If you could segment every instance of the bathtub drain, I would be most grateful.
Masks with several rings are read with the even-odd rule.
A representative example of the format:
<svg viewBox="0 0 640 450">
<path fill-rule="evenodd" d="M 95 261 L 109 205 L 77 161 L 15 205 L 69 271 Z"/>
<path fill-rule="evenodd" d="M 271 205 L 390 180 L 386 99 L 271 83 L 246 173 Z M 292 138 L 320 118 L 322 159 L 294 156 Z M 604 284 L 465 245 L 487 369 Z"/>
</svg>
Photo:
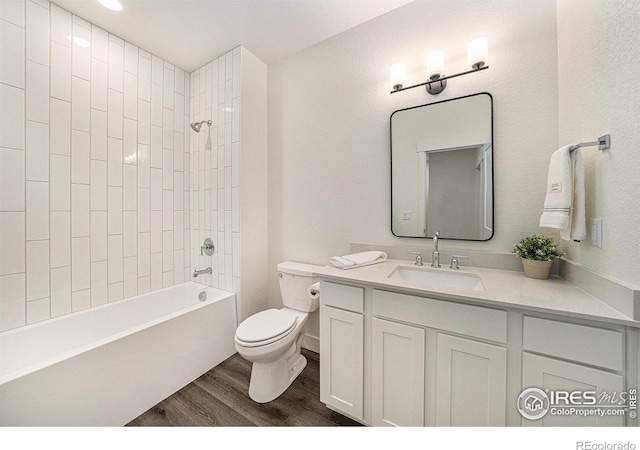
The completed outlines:
<svg viewBox="0 0 640 450">
<path fill-rule="evenodd" d="M 206 291 L 203 291 L 199 293 L 199 297 L 198 295 L 200 301 L 204 301 L 208 298 L 207 297 Z"/>
</svg>

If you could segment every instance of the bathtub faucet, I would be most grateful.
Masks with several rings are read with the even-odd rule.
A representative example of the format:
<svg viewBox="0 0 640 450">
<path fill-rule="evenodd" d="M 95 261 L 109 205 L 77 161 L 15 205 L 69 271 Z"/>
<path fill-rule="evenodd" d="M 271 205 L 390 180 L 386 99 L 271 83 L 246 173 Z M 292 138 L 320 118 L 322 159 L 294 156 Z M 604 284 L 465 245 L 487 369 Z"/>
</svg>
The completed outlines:
<svg viewBox="0 0 640 450">
<path fill-rule="evenodd" d="M 211 267 L 207 267 L 209 268 L 198 270 L 199 269 L 194 269 L 193 275 L 194 279 L 196 277 L 198 277 L 198 275 L 207 274 L 212 274 L 212 269 Z"/>
</svg>

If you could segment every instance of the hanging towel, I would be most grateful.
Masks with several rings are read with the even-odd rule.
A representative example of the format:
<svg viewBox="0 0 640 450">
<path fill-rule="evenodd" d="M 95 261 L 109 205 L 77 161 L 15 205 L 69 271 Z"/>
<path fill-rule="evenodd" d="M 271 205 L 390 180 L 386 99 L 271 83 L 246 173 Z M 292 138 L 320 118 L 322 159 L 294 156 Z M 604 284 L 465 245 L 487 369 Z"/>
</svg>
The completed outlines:
<svg viewBox="0 0 640 450">
<path fill-rule="evenodd" d="M 380 251 L 368 251 L 349 255 L 330 257 L 330 265 L 343 269 L 350 269 L 383 262 L 387 260 L 387 254 Z"/>
<path fill-rule="evenodd" d="M 573 239 L 577 241 L 584 239 L 586 235 L 585 213 L 584 206 L 584 173 L 581 150 L 570 151 L 576 144 L 571 144 L 560 148 L 553 153 L 549 166 L 547 184 L 547 192 L 544 204 L 543 214 L 540 218 L 540 227 L 560 229 L 562 239 L 569 240 Z"/>
<path fill-rule="evenodd" d="M 571 163 L 573 178 L 573 196 L 570 214 L 570 223 L 568 228 L 560 231 L 561 238 L 565 240 L 573 240 L 578 242 L 586 238 L 585 199 L 584 172 L 583 159 L 579 148 L 570 152 L 571 158 Z"/>
<path fill-rule="evenodd" d="M 548 170 L 547 189 L 543 212 L 539 222 L 540 227 L 545 227 L 563 230 L 569 228 L 570 224 L 570 214 L 573 195 L 573 181 L 570 151 L 572 145 L 567 145 L 558 149 L 552 154 Z"/>
</svg>

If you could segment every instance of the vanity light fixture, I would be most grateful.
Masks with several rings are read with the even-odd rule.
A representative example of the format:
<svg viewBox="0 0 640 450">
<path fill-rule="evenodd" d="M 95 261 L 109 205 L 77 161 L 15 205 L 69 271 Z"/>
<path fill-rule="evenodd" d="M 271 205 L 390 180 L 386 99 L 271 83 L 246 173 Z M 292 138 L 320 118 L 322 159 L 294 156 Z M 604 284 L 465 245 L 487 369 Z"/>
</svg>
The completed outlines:
<svg viewBox="0 0 640 450">
<path fill-rule="evenodd" d="M 429 81 L 406 87 L 404 87 L 405 81 L 405 68 L 404 64 L 400 63 L 393 64 L 390 69 L 390 74 L 392 90 L 391 93 L 399 92 L 421 86 L 425 86 L 427 92 L 432 95 L 436 95 L 442 92 L 446 87 L 448 79 L 488 69 L 489 65 L 486 65 L 488 58 L 488 40 L 485 36 L 471 41 L 468 45 L 467 61 L 471 69 L 457 74 L 446 76 L 444 74 L 444 55 L 442 51 L 436 51 L 429 54 L 426 59 L 426 70 Z"/>
<path fill-rule="evenodd" d="M 123 7 L 119 0 L 98 0 L 98 2 L 107 8 L 114 11 L 121 11 Z"/>
</svg>

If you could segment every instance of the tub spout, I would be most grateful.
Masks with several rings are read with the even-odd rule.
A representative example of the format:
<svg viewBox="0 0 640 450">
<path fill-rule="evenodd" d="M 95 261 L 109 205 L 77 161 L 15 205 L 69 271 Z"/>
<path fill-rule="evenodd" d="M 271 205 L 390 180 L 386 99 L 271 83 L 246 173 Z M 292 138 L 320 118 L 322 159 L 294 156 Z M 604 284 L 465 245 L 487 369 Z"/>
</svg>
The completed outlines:
<svg viewBox="0 0 640 450">
<path fill-rule="evenodd" d="M 193 276 L 195 278 L 203 274 L 212 274 L 212 269 L 211 267 L 207 267 L 209 268 L 198 270 L 199 269 L 194 269 Z"/>
</svg>

